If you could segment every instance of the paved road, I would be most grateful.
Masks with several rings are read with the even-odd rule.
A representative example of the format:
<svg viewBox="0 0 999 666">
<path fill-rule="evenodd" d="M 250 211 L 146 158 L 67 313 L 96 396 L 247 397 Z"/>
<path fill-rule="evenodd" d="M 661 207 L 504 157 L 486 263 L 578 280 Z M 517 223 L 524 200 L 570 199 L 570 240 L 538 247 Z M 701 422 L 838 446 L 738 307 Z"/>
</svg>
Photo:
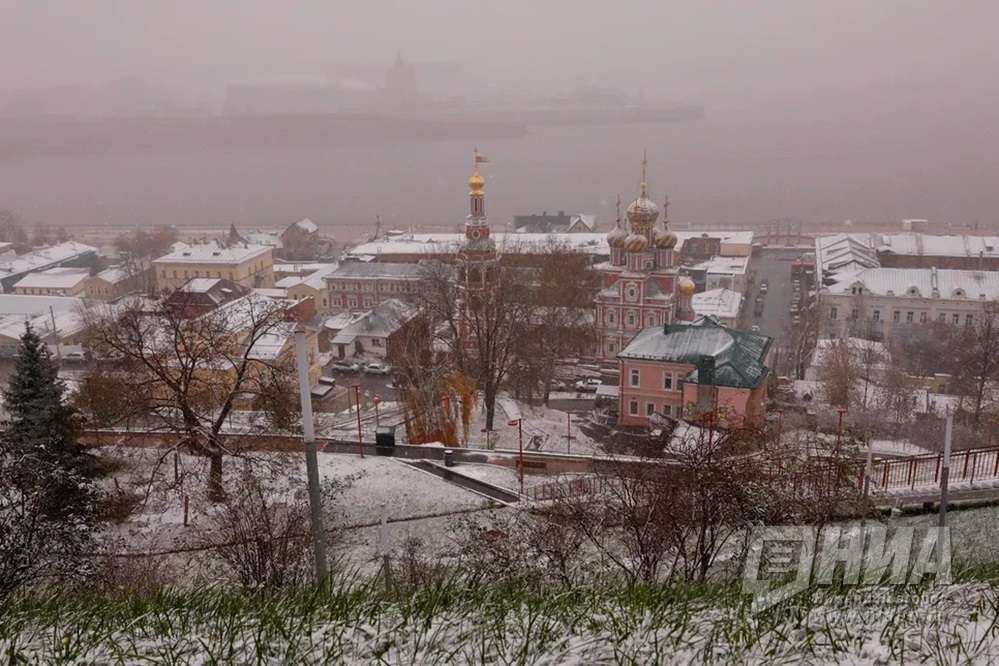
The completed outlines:
<svg viewBox="0 0 999 666">
<path fill-rule="evenodd" d="M 785 328 L 790 322 L 789 308 L 792 294 L 790 271 L 791 262 L 802 254 L 803 250 L 797 249 L 767 248 L 761 251 L 760 255 L 753 259 L 752 265 L 757 274 L 754 289 L 748 293 L 748 325 L 760 325 L 761 333 L 774 337 L 775 341 L 784 335 Z M 764 280 L 768 281 L 768 292 L 765 298 L 765 307 L 761 316 L 757 318 L 752 313 L 754 301 L 759 291 L 759 285 Z"/>
</svg>

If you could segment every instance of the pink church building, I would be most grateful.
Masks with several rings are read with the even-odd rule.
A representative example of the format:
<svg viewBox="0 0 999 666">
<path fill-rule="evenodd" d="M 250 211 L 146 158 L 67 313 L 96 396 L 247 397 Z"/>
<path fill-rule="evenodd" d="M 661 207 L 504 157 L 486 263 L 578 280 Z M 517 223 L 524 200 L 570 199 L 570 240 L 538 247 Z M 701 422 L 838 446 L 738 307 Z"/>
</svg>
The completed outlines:
<svg viewBox="0 0 999 666">
<path fill-rule="evenodd" d="M 658 325 L 642 329 L 617 356 L 619 364 L 619 424 L 626 426 L 647 426 L 654 415 L 695 420 L 701 413 L 714 412 L 719 415 L 716 425 L 726 427 L 761 423 L 764 416 L 772 339 L 767 336 L 726 328 L 710 317 L 702 317 L 692 322 Z"/>
<path fill-rule="evenodd" d="M 601 288 L 595 299 L 595 318 L 598 334 L 598 357 L 605 362 L 613 362 L 617 356 L 644 327 L 669 325 L 677 320 L 693 319 L 691 301 L 695 288 L 693 281 L 678 273 L 677 236 L 668 227 L 668 199 L 664 205 L 662 227 L 656 226 L 660 211 L 657 205 L 649 198 L 646 177 L 646 162 L 643 158 L 639 197 L 626 208 L 628 232 L 621 225 L 619 200 L 617 224 L 607 235 L 610 252 L 610 261 L 597 267 L 601 273 Z"/>
</svg>

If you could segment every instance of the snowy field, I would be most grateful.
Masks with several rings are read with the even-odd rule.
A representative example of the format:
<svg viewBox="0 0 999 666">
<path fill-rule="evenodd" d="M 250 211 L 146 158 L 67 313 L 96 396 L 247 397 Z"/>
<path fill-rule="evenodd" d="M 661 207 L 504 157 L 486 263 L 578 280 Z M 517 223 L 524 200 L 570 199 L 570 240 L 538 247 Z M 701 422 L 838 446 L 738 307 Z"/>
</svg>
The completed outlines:
<svg viewBox="0 0 999 666">
<path fill-rule="evenodd" d="M 448 515 L 487 508 L 491 505 L 487 499 L 392 458 L 343 454 L 319 453 L 320 479 L 346 482 L 345 489 L 332 506 L 325 506 L 328 526 L 382 525 L 349 529 L 343 538 L 344 552 L 350 563 L 361 567 L 376 560 L 382 550 L 396 547 L 403 540 L 415 534 L 430 537 L 448 532 L 451 524 Z M 146 499 L 129 519 L 115 528 L 115 534 L 124 538 L 129 552 L 161 551 L 186 543 L 199 527 L 204 525 L 210 505 L 204 498 L 208 462 L 203 458 L 185 455 L 178 455 L 175 477 L 174 454 L 160 450 L 106 447 L 100 450 L 101 455 L 120 461 L 121 467 L 104 482 L 108 489 L 117 487 L 142 494 Z M 227 488 L 236 483 L 244 465 L 251 465 L 269 494 L 276 499 L 306 493 L 306 479 L 304 455 L 267 453 L 225 460 L 224 478 Z M 184 525 L 184 496 L 189 502 L 188 527 Z"/>
</svg>

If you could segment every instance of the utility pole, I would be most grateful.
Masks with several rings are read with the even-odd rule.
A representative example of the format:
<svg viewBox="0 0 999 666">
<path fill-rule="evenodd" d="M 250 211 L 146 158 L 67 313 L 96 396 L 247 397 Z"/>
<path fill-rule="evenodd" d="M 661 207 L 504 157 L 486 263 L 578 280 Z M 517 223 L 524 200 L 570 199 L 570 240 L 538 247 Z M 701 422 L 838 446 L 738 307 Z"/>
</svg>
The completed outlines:
<svg viewBox="0 0 999 666">
<path fill-rule="evenodd" d="M 53 307 L 49 305 L 50 316 L 52 327 L 52 331 L 55 345 L 57 361 L 61 364 L 62 358 L 59 343 L 59 339 Z"/>
<path fill-rule="evenodd" d="M 944 449 L 942 463 L 940 482 L 941 495 L 940 493 L 939 527 L 943 528 L 946 527 L 946 518 L 948 499 L 949 473 L 952 444 L 953 415 L 948 407 L 946 418 Z"/>
<path fill-rule="evenodd" d="M 311 401 L 311 388 L 308 373 L 308 353 L 306 347 L 304 327 L 300 326 L 295 330 L 295 343 L 302 416 L 302 423 L 306 460 L 311 519 L 311 526 L 315 564 L 316 581 L 320 584 L 328 578 L 328 567 L 324 537 L 325 532 L 320 491 L 317 452 L 314 429 L 314 420 Z"/>
<path fill-rule="evenodd" d="M 363 443 L 361 419 L 360 385 L 355 383 L 353 387 L 355 391 L 355 398 L 357 414 L 358 442 L 359 457 L 364 458 L 363 447 Z"/>
<path fill-rule="evenodd" d="M 522 427 L 522 417 L 515 420 L 511 420 L 508 425 L 512 426 L 517 424 L 518 430 L 519 461 L 518 462 L 519 478 L 520 494 L 523 495 L 524 491 L 524 467 L 523 450 Z"/>
<path fill-rule="evenodd" d="M 375 424 L 376 432 L 379 427 L 380 423 L 379 422 L 379 414 L 378 407 L 380 402 L 380 398 L 377 394 L 373 396 L 372 401 L 374 406 L 375 414 Z"/>
</svg>

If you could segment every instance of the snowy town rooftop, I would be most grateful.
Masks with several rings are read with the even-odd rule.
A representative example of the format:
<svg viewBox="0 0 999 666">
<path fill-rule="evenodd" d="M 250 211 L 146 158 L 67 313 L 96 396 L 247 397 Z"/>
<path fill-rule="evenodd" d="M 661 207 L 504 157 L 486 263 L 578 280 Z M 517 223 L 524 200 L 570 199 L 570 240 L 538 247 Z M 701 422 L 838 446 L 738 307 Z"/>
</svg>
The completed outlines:
<svg viewBox="0 0 999 666">
<path fill-rule="evenodd" d="M 822 290 L 828 294 L 852 294 L 858 286 L 873 295 L 892 296 L 906 296 L 916 298 L 936 298 L 993 300 L 999 298 L 999 272 L 926 268 L 911 269 L 903 268 L 870 268 L 861 270 L 833 275 L 834 282 Z"/>
<path fill-rule="evenodd" d="M 699 315 L 711 315 L 721 319 L 734 319 L 738 317 L 743 297 L 740 293 L 729 289 L 722 288 L 696 293 L 692 298 L 692 306 L 695 313 Z"/>
<path fill-rule="evenodd" d="M 58 267 L 30 273 L 16 283 L 15 288 L 58 289 L 69 289 L 78 285 L 89 277 L 89 270 L 77 268 Z"/>
<path fill-rule="evenodd" d="M 193 263 L 203 264 L 208 263 L 231 264 L 238 264 L 268 253 L 272 251 L 271 247 L 256 245 L 239 245 L 231 247 L 222 247 L 217 243 L 203 243 L 184 246 L 154 260 L 155 264 Z"/>
<path fill-rule="evenodd" d="M 112 267 L 99 272 L 96 277 L 110 284 L 115 284 L 125 280 L 131 275 L 124 269 L 116 267 Z"/>
<path fill-rule="evenodd" d="M 525 253 L 544 252 L 551 243 L 564 246 L 578 252 L 609 257 L 610 252 L 605 233 L 517 233 L 493 232 L 491 235 L 500 251 Z M 350 249 L 349 256 L 391 254 L 430 254 L 453 253 L 466 241 L 464 233 L 408 233 L 393 237 L 362 243 Z M 686 239 L 697 237 L 719 238 L 723 244 L 745 245 L 747 249 L 753 244 L 753 231 L 714 231 L 708 232 L 678 231 L 678 251 Z"/>
<path fill-rule="evenodd" d="M 324 279 L 340 279 L 344 278 L 357 279 L 373 279 L 386 278 L 409 279 L 417 280 L 423 277 L 425 268 L 416 264 L 372 262 L 360 262 L 348 261 L 339 265 L 335 270 L 324 275 Z"/>
<path fill-rule="evenodd" d="M 721 325 L 712 317 L 700 317 L 690 324 L 671 324 L 646 328 L 637 334 L 617 358 L 633 360 L 647 360 L 696 366 L 703 358 L 708 357 L 715 359 L 715 378 L 712 384 L 742 388 L 754 388 L 766 374 L 767 369 L 764 363 L 772 342 L 770 337 L 729 328 Z M 686 380 L 697 382 L 697 369 Z"/>
<path fill-rule="evenodd" d="M 710 259 L 688 267 L 692 270 L 702 270 L 710 274 L 716 274 L 739 275 L 747 272 L 750 257 L 731 257 L 717 256 Z"/>
<path fill-rule="evenodd" d="M 37 270 L 87 254 L 97 254 L 97 248 L 77 242 L 70 241 L 50 247 L 37 250 L 15 257 L 5 257 L 0 260 L 0 277 Z"/>
</svg>

